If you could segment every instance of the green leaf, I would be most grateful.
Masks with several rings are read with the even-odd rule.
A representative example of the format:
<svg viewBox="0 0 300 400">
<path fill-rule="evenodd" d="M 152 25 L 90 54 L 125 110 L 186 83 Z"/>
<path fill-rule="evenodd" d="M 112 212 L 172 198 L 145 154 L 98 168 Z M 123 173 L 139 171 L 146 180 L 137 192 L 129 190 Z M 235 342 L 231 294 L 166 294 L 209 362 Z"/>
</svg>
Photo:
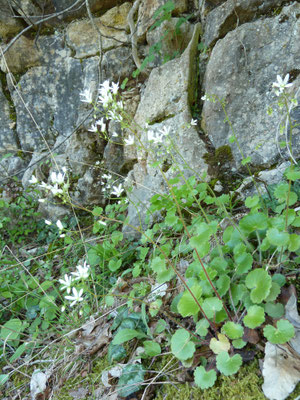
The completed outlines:
<svg viewBox="0 0 300 400">
<path fill-rule="evenodd" d="M 165 320 L 161 319 L 157 322 L 155 329 L 155 333 L 158 334 L 162 333 L 166 328 L 167 324 Z"/>
<path fill-rule="evenodd" d="M 145 370 L 141 364 L 127 364 L 123 369 L 117 385 L 117 390 L 118 396 L 123 397 L 127 397 L 134 393 L 142 388 L 141 384 L 142 384 L 144 380 Z"/>
<path fill-rule="evenodd" d="M 12 363 L 16 360 L 25 352 L 28 347 L 28 343 L 24 343 L 22 344 L 18 347 L 14 353 L 10 358 L 9 360 L 11 364 Z"/>
<path fill-rule="evenodd" d="M 260 200 L 259 196 L 256 195 L 252 197 L 247 197 L 245 203 L 246 207 L 251 208 L 253 208 L 258 206 L 260 202 Z"/>
<path fill-rule="evenodd" d="M 210 326 L 208 321 L 204 318 L 198 321 L 196 325 L 196 329 L 195 333 L 199 335 L 200 336 L 205 337 L 207 335 L 209 326 Z"/>
<path fill-rule="evenodd" d="M 243 320 L 246 327 L 253 329 L 261 325 L 265 320 L 264 310 L 263 308 L 259 306 L 254 305 L 248 308 L 247 314 L 244 318 Z"/>
<path fill-rule="evenodd" d="M 284 312 L 284 308 L 283 304 L 279 303 L 267 303 L 265 306 L 265 312 L 271 317 L 275 319 L 277 319 L 283 316 Z"/>
<path fill-rule="evenodd" d="M 272 245 L 280 247 L 287 245 L 289 241 L 289 234 L 286 232 L 279 231 L 277 228 L 270 228 L 267 232 L 266 236 L 268 240 Z"/>
<path fill-rule="evenodd" d="M 230 347 L 230 343 L 227 337 L 224 335 L 220 333 L 217 334 L 218 338 L 219 339 L 213 338 L 210 341 L 209 348 L 216 354 L 218 354 L 225 351 L 225 352 L 229 351 Z"/>
<path fill-rule="evenodd" d="M 186 290 L 183 294 L 177 305 L 177 309 L 178 311 L 183 317 L 195 315 L 200 311 L 199 307 L 192 296 L 188 290 Z M 190 288 L 190 289 L 193 294 L 200 304 L 201 306 L 202 301 L 201 297 L 202 293 L 202 289 L 199 285 L 195 285 Z"/>
<path fill-rule="evenodd" d="M 118 244 L 119 242 L 123 240 L 123 233 L 119 231 L 114 231 L 111 235 L 111 239 L 114 245 Z"/>
<path fill-rule="evenodd" d="M 289 241 L 288 250 L 292 252 L 293 252 L 297 251 L 300 247 L 300 236 L 297 234 L 290 234 L 289 237 Z"/>
<path fill-rule="evenodd" d="M 246 346 L 247 343 L 244 340 L 240 339 L 236 339 L 232 341 L 232 344 L 234 348 L 239 349 L 240 349 Z"/>
<path fill-rule="evenodd" d="M 224 351 L 217 355 L 216 360 L 217 367 L 220 372 L 226 376 L 232 375 L 236 373 L 239 369 L 242 364 L 242 357 L 238 354 L 236 354 L 232 357 L 230 357 L 228 353 Z"/>
<path fill-rule="evenodd" d="M 114 259 L 114 258 L 110 260 L 108 264 L 109 270 L 113 272 L 117 271 L 121 266 L 122 265 L 122 261 L 121 257 L 120 259 Z"/>
<path fill-rule="evenodd" d="M 230 277 L 227 275 L 221 275 L 217 281 L 216 284 L 216 286 L 218 290 L 218 292 L 221 297 L 225 295 L 228 291 L 230 286 Z"/>
<path fill-rule="evenodd" d="M 250 156 L 246 158 L 241 161 L 241 163 L 243 166 L 249 163 L 250 163 L 252 158 Z"/>
<path fill-rule="evenodd" d="M 161 348 L 159 344 L 157 342 L 153 341 L 144 341 L 143 344 L 145 350 L 145 354 L 150 357 L 153 357 L 161 353 Z"/>
<path fill-rule="evenodd" d="M 269 295 L 265 298 L 266 303 L 267 302 L 271 302 L 275 301 L 278 296 L 280 293 L 280 287 L 276 282 L 272 281 L 272 284 Z"/>
<path fill-rule="evenodd" d="M 209 388 L 213 386 L 217 378 L 216 372 L 215 370 L 211 370 L 207 372 L 203 366 L 202 366 L 195 368 L 194 374 L 195 384 L 203 390 Z"/>
<path fill-rule="evenodd" d="M 216 297 L 212 297 L 204 300 L 202 307 L 205 313 L 208 318 L 212 318 L 215 316 L 216 312 L 221 310 L 223 309 L 223 305 L 221 300 L 220 300 Z"/>
<path fill-rule="evenodd" d="M 192 357 L 195 351 L 195 345 L 194 343 L 190 341 L 190 334 L 184 329 L 178 329 L 172 337 L 171 340 L 171 350 L 174 355 L 180 360 L 186 360 Z"/>
<path fill-rule="evenodd" d="M 299 179 L 300 179 L 300 171 L 297 167 L 293 165 L 293 166 L 288 167 L 284 174 L 287 178 L 288 180 L 295 181 Z"/>
<path fill-rule="evenodd" d="M 258 212 L 254 214 L 250 214 L 246 216 L 241 219 L 239 225 L 244 232 L 250 233 L 256 230 L 261 230 L 266 229 L 268 225 L 267 222 L 268 220 L 266 215 Z"/>
<path fill-rule="evenodd" d="M 286 280 L 285 276 L 279 273 L 275 273 L 272 277 L 272 281 L 276 282 L 280 287 L 283 287 L 285 285 L 286 281 Z"/>
<path fill-rule="evenodd" d="M 252 289 L 250 296 L 252 303 L 260 303 L 269 295 L 272 283 L 271 277 L 269 275 L 266 270 L 262 269 L 257 269 L 250 272 L 247 276 L 245 281 L 247 288 Z"/>
<path fill-rule="evenodd" d="M 278 321 L 277 322 L 277 328 L 271 325 L 267 325 L 264 329 L 264 335 L 270 343 L 277 344 L 283 344 L 287 342 L 292 338 L 293 338 L 295 334 L 295 330 L 293 325 L 287 320 L 282 319 Z"/>
<path fill-rule="evenodd" d="M 228 338 L 233 339 L 237 339 L 243 336 L 243 331 L 244 333 L 243 327 L 239 324 L 229 321 L 224 324 L 222 328 L 222 332 L 227 335 Z"/>
<path fill-rule="evenodd" d="M 114 361 L 118 361 L 116 362 L 123 360 L 126 356 L 127 354 L 125 348 L 121 345 L 113 345 L 111 342 L 109 346 L 108 345 L 108 350 L 107 355 L 109 362 L 111 363 Z"/>
<path fill-rule="evenodd" d="M 252 268 L 253 258 L 251 254 L 245 252 L 245 253 L 238 255 L 240 256 L 234 257 L 236 265 L 236 273 L 240 275 L 241 275 L 247 272 Z"/>
<path fill-rule="evenodd" d="M 93 215 L 96 216 L 101 216 L 103 213 L 103 209 L 100 207 L 95 207 L 92 212 Z"/>
<path fill-rule="evenodd" d="M 160 284 L 164 283 L 170 280 L 174 276 L 174 272 L 170 267 L 167 271 L 166 267 L 166 263 L 165 260 L 159 257 L 155 257 L 152 261 L 151 263 L 151 267 L 153 271 L 157 273 L 157 282 Z"/>
<path fill-rule="evenodd" d="M 132 329 L 122 329 L 118 331 L 113 340 L 112 343 L 115 345 L 121 344 L 130 340 L 134 338 L 142 338 L 146 336 L 146 335 L 139 331 Z"/>
<path fill-rule="evenodd" d="M 4 384 L 4 383 L 8 381 L 9 377 L 9 374 L 0 374 L 0 386 Z"/>
<path fill-rule="evenodd" d="M 19 340 L 20 336 L 20 334 L 22 331 L 23 325 L 21 320 L 17 318 L 13 318 L 6 322 L 2 327 L 0 333 L 0 339 L 7 341 L 10 343 L 12 340 Z"/>
</svg>

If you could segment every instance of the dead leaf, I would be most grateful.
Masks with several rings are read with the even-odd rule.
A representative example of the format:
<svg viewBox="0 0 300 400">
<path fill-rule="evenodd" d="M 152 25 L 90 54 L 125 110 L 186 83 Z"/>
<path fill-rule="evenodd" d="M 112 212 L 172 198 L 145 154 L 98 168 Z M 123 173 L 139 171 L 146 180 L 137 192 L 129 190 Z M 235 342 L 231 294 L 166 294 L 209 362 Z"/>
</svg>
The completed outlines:
<svg viewBox="0 0 300 400">
<path fill-rule="evenodd" d="M 48 398 L 47 394 L 48 392 L 47 387 L 47 383 L 49 376 L 49 374 L 43 372 L 38 369 L 32 373 L 30 384 L 30 391 L 32 400 L 39 400 Z"/>
<path fill-rule="evenodd" d="M 256 330 L 245 327 L 244 330 L 243 340 L 247 342 L 252 344 L 256 344 L 258 343 L 260 339 L 258 334 Z"/>
</svg>

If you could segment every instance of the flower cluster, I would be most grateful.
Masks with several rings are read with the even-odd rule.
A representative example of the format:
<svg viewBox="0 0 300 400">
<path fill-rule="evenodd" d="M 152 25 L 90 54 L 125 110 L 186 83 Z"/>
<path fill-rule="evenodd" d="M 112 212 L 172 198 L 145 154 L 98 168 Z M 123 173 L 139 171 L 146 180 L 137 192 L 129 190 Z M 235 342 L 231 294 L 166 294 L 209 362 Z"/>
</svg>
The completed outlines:
<svg viewBox="0 0 300 400">
<path fill-rule="evenodd" d="M 65 193 L 66 194 L 69 187 L 69 185 L 68 178 L 65 182 L 67 170 L 66 167 L 62 167 L 62 172 L 54 172 L 56 171 L 51 172 L 50 177 L 50 183 L 45 183 L 43 180 L 40 184 L 38 180 L 33 174 L 29 182 L 30 184 L 37 185 L 41 188 L 52 193 L 53 196 L 57 196 L 63 198 Z M 40 202 L 45 202 L 45 199 L 39 199 Z"/>
<path fill-rule="evenodd" d="M 59 279 L 59 283 L 63 286 L 61 286 L 60 290 L 64 291 L 65 289 L 68 294 L 70 294 L 71 290 L 72 290 L 73 295 L 69 295 L 64 296 L 66 300 L 67 300 L 71 301 L 70 305 L 71 307 L 78 303 L 83 301 L 85 299 L 82 297 L 83 291 L 83 287 L 79 290 L 77 290 L 77 288 L 73 286 L 76 281 L 85 280 L 89 277 L 90 273 L 90 266 L 84 262 L 83 266 L 78 264 L 76 268 L 78 270 L 74 272 L 71 272 L 71 275 L 64 274 L 64 279 Z"/>
<path fill-rule="evenodd" d="M 59 230 L 60 236 L 61 238 L 65 237 L 65 234 L 62 233 L 64 229 L 64 228 L 60 220 L 57 220 L 56 225 Z M 45 220 L 45 223 L 48 225 L 52 225 L 52 222 L 48 220 Z"/>
<path fill-rule="evenodd" d="M 149 143 L 150 142 L 157 144 L 163 143 L 164 138 L 169 135 L 171 127 L 164 127 L 157 132 L 150 130 L 147 133 Z"/>
</svg>

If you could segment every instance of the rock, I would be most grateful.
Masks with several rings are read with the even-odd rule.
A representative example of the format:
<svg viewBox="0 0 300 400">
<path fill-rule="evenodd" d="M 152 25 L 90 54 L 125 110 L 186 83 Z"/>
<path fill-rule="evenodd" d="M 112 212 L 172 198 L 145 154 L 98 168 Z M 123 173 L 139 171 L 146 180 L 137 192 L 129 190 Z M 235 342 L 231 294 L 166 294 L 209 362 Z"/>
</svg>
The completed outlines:
<svg viewBox="0 0 300 400">
<path fill-rule="evenodd" d="M 8 50 L 5 54 L 5 62 L 1 56 L 0 66 L 1 70 L 6 73 L 9 72 L 20 74 L 18 73 L 23 73 L 31 67 L 35 66 L 40 65 L 40 57 L 41 55 L 33 40 L 29 39 L 22 35 Z"/>
<path fill-rule="evenodd" d="M 169 130 L 169 139 L 174 143 L 170 151 L 173 157 L 167 156 L 163 166 L 166 178 L 170 180 L 180 170 L 187 177 L 197 173 L 201 176 L 207 169 L 202 156 L 206 150 L 195 127 L 189 125 L 191 118 L 190 107 L 193 101 L 195 94 L 196 76 L 193 69 L 194 65 L 193 61 L 197 50 L 197 45 L 200 32 L 200 24 L 196 24 L 192 40 L 180 59 L 170 61 L 162 66 L 152 70 L 137 110 L 134 120 L 138 127 L 144 127 L 147 121 L 150 125 L 149 129 L 158 132 L 163 129 Z M 136 134 L 140 138 L 141 148 L 136 155 L 125 149 L 125 162 L 132 163 L 139 161 L 134 166 L 126 181 L 127 189 L 132 186 L 132 190 L 127 190 L 128 197 L 135 205 L 130 204 L 128 210 L 129 224 L 144 230 L 146 226 L 145 216 L 151 197 L 156 193 L 167 193 L 167 185 L 164 177 L 159 168 L 151 166 L 155 157 L 160 157 L 154 148 L 154 157 L 149 149 L 149 142 L 147 132 L 139 128 Z M 131 227 L 125 227 L 123 231 L 128 236 L 137 237 L 138 233 Z"/>
<path fill-rule="evenodd" d="M 295 3 L 290 6 L 284 7 L 280 15 L 273 18 L 268 18 L 245 24 L 229 33 L 215 45 L 208 63 L 204 80 L 205 93 L 209 95 L 215 95 L 226 102 L 226 111 L 245 157 L 252 156 L 251 164 L 257 168 L 265 168 L 275 164 L 280 159 L 276 137 L 276 133 L 282 117 L 276 105 L 277 99 L 272 88 L 272 84 L 276 79 L 277 74 L 285 76 L 289 71 L 294 80 L 291 90 L 295 92 L 299 86 L 299 77 L 293 71 L 299 71 L 300 55 L 300 43 L 297 38 L 300 28 L 300 22 L 296 17 L 300 11 L 300 3 Z M 203 108 L 202 126 L 215 148 L 229 144 L 228 140 L 232 133 L 229 124 L 224 122 L 225 114 L 219 102 L 205 101 Z M 300 157 L 300 149 L 299 130 L 294 130 L 292 140 L 293 153 L 295 158 Z M 235 144 L 230 144 L 236 169 L 241 168 L 242 155 Z M 267 111 L 270 105 L 275 109 L 272 116 L 267 115 Z M 287 157 L 286 152 L 282 152 Z"/>
<path fill-rule="evenodd" d="M 180 18 L 172 18 L 163 22 L 160 26 L 146 34 L 146 39 L 150 46 L 152 46 L 160 42 L 161 42 L 160 55 L 156 58 L 159 58 L 159 63 L 162 64 L 167 60 L 176 57 L 180 56 L 187 46 L 190 41 L 192 37 L 193 31 L 193 25 L 188 22 L 185 22 L 176 28 L 176 25 L 180 22 Z"/>
<path fill-rule="evenodd" d="M 275 7 L 279 7 L 287 1 L 281 0 L 237 0 L 228 0 L 216 8 L 207 15 L 204 36 L 204 42 L 205 46 L 209 47 L 214 45 L 218 39 L 222 38 L 229 32 L 235 29 L 239 26 L 263 14 L 269 13 L 273 11 Z"/>
<path fill-rule="evenodd" d="M 73 0 L 52 0 L 56 12 L 59 12 L 65 10 L 73 5 L 76 5 L 68 11 L 59 16 L 60 19 L 70 20 L 76 18 L 81 17 L 87 14 L 85 5 L 81 2 L 76 2 Z M 90 6 L 91 12 L 103 12 L 123 2 L 119 0 L 89 0 L 89 4 Z"/>
<path fill-rule="evenodd" d="M 11 118 L 11 112 L 10 105 L 8 100 L 5 96 L 3 92 L 1 84 L 0 85 L 0 153 L 0 158 L 3 151 L 14 151 L 18 150 L 18 143 L 17 138 L 15 134 L 15 130 L 13 128 L 14 122 Z"/>
<path fill-rule="evenodd" d="M 106 12 L 102 17 L 94 19 L 94 22 L 102 34 L 102 52 L 128 43 L 128 36 L 126 32 L 127 24 L 127 15 L 132 5 L 128 2 L 113 8 Z M 76 53 L 74 58 L 81 58 L 90 56 L 99 53 L 99 35 L 88 18 L 84 20 L 76 21 L 69 25 L 66 32 L 68 44 Z"/>
<path fill-rule="evenodd" d="M 23 29 L 23 25 L 20 19 L 18 19 L 14 17 L 8 2 L 6 1 L 8 0 L 0 0 L 0 11 L 1 9 L 0 18 L 0 37 L 4 38 L 5 39 L 10 39 L 11 38 L 18 33 Z"/>
<path fill-rule="evenodd" d="M 133 61 L 131 54 L 131 49 L 127 47 L 120 47 L 115 49 L 107 51 L 103 56 L 102 64 L 103 80 L 109 79 L 109 80 L 122 83 L 125 78 L 131 76 L 136 67 Z"/>
<path fill-rule="evenodd" d="M 137 30 L 137 37 L 143 37 L 146 32 L 155 21 L 153 17 L 156 10 L 157 10 L 166 3 L 164 0 L 142 0 L 139 9 L 138 13 Z M 188 0 L 173 0 L 175 7 L 172 13 L 173 17 L 174 16 L 178 15 L 187 11 L 188 7 Z"/>
</svg>

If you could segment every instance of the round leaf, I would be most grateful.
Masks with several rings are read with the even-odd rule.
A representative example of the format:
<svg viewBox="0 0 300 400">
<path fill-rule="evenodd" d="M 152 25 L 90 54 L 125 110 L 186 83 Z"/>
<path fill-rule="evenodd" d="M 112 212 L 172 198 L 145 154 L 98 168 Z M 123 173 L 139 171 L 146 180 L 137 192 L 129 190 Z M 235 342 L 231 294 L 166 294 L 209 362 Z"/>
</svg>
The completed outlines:
<svg viewBox="0 0 300 400">
<path fill-rule="evenodd" d="M 288 249 L 289 251 L 293 252 L 297 251 L 300 247 L 300 236 L 296 234 L 290 234 L 289 238 L 289 242 Z"/>
<path fill-rule="evenodd" d="M 232 341 L 232 344 L 234 348 L 239 349 L 243 348 L 247 343 L 244 340 L 240 339 L 236 339 Z"/>
<path fill-rule="evenodd" d="M 209 346 L 214 353 L 217 354 L 218 354 L 225 351 L 225 352 L 229 351 L 230 347 L 230 344 L 228 338 L 224 335 L 219 333 L 217 336 L 218 336 L 218 341 L 216 338 L 212 338 L 210 342 Z"/>
<path fill-rule="evenodd" d="M 195 315 L 199 312 L 199 307 L 192 296 L 188 290 L 186 290 L 183 294 L 181 298 L 178 303 L 177 308 L 178 311 L 183 317 Z M 190 288 L 190 289 L 193 294 L 200 304 L 201 304 L 202 300 L 201 297 L 202 293 L 202 289 L 199 285 L 195 285 Z"/>
<path fill-rule="evenodd" d="M 259 230 L 266 229 L 268 225 L 267 222 L 267 216 L 264 214 L 258 212 L 254 214 L 250 214 L 246 216 L 241 219 L 239 224 L 243 231 L 250 233 L 256 230 Z"/>
<path fill-rule="evenodd" d="M 190 341 L 190 334 L 184 329 L 178 329 L 172 337 L 171 340 L 171 350 L 174 355 L 180 360 L 186 360 L 192 357 L 195 351 L 195 345 L 194 343 Z"/>
<path fill-rule="evenodd" d="M 201 366 L 196 368 L 194 372 L 195 384 L 203 390 L 209 388 L 213 386 L 215 382 L 217 377 L 216 372 L 215 370 L 211 370 L 207 372 L 203 366 Z"/>
<path fill-rule="evenodd" d="M 224 324 L 222 328 L 222 332 L 227 335 L 228 338 L 233 339 L 237 339 L 243 336 L 243 327 L 239 324 L 229 321 Z"/>
<path fill-rule="evenodd" d="M 232 357 L 230 357 L 228 353 L 224 351 L 217 355 L 216 359 L 217 365 L 218 370 L 226 376 L 232 375 L 236 373 L 239 369 L 242 364 L 242 357 L 238 354 L 236 354 Z"/>
<path fill-rule="evenodd" d="M 274 344 L 283 344 L 289 341 L 295 334 L 295 330 L 293 325 L 287 320 L 282 319 L 278 321 L 277 322 L 277 328 L 274 327 L 270 325 L 267 325 L 264 329 L 264 335 L 268 340 L 270 342 Z"/>
<path fill-rule="evenodd" d="M 266 236 L 268 240 L 272 245 L 281 247 L 287 245 L 289 241 L 289 234 L 286 232 L 279 231 L 277 228 L 272 228 L 268 230 Z"/>
<path fill-rule="evenodd" d="M 145 354 L 150 357 L 153 357 L 161 353 L 161 348 L 159 344 L 157 342 L 153 341 L 144 341 L 143 344 L 145 350 Z"/>
<path fill-rule="evenodd" d="M 204 318 L 200 320 L 199 320 L 196 325 L 196 333 L 200 336 L 206 336 L 208 331 L 209 326 L 209 322 L 205 319 Z"/>
<path fill-rule="evenodd" d="M 283 304 L 279 303 L 275 303 L 277 304 L 270 302 L 272 303 L 267 303 L 265 306 L 265 312 L 271 317 L 277 319 L 283 316 L 284 312 L 284 308 Z"/>
<path fill-rule="evenodd" d="M 263 308 L 259 306 L 254 305 L 250 307 L 249 308 L 247 314 L 244 318 L 243 320 L 246 327 L 253 329 L 261 325 L 265 320 L 264 310 Z"/>
<path fill-rule="evenodd" d="M 248 274 L 245 281 L 246 285 L 251 291 L 250 298 L 253 303 L 260 303 L 269 295 L 272 283 L 271 277 L 268 274 L 264 269 L 255 269 Z"/>
<path fill-rule="evenodd" d="M 216 297 L 212 297 L 204 300 L 202 307 L 205 313 L 208 318 L 212 318 L 215 316 L 216 312 L 222 310 L 223 306 L 222 302 Z"/>
</svg>

